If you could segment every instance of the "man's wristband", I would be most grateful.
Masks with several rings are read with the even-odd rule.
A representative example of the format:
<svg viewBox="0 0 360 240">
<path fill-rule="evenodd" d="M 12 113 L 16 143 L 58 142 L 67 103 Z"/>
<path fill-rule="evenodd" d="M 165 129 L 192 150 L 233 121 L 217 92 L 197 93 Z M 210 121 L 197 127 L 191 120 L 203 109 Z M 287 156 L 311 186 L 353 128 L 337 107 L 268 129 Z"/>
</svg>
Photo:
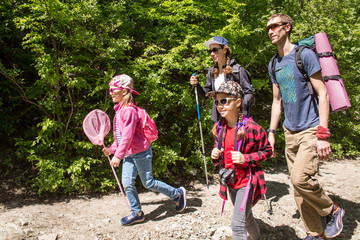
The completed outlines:
<svg viewBox="0 0 360 240">
<path fill-rule="evenodd" d="M 267 132 L 270 133 L 270 132 L 276 134 L 276 130 L 274 129 L 269 129 L 271 128 L 267 129 Z"/>
<path fill-rule="evenodd" d="M 331 134 L 330 130 L 327 128 L 321 127 L 323 126 L 318 126 L 318 129 L 316 135 L 317 138 L 322 140 L 326 140 L 330 138 Z"/>
</svg>

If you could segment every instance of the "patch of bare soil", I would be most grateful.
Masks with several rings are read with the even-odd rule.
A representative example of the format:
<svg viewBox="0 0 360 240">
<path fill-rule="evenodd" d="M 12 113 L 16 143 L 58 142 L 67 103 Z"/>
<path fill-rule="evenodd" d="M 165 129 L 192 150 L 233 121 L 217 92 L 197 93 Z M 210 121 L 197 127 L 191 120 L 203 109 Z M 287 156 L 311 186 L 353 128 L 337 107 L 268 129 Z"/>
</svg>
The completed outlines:
<svg viewBox="0 0 360 240">
<path fill-rule="evenodd" d="M 47 199 L 41 199 L 35 196 L 30 197 L 20 192 L 16 194 L 1 193 L 0 202 L 0 239 L 32 239 L 47 240 L 64 239 L 85 240 L 138 239 L 232 239 L 230 226 L 233 207 L 230 201 L 227 201 L 223 215 L 220 214 L 222 201 L 218 195 L 219 186 L 216 180 L 210 184 L 209 189 L 201 181 L 185 186 L 187 190 L 187 209 L 181 214 L 176 213 L 174 203 L 165 196 L 150 191 L 140 192 L 140 198 L 146 218 L 143 223 L 125 227 L 119 224 L 119 219 L 130 213 L 121 195 L 117 194 L 91 196 L 87 195 L 66 198 L 62 197 Z M 261 199 L 253 209 L 254 215 L 257 218 L 264 240 L 290 240 L 305 236 L 304 228 L 296 208 L 289 181 L 287 169 L 285 167 L 265 171 L 268 188 L 267 201 Z M 335 239 L 345 239 L 360 240 L 360 191 L 359 187 L 360 169 L 360 161 L 348 161 L 324 162 L 320 168 L 319 180 L 332 199 L 336 200 L 346 209 L 343 233 Z"/>
</svg>

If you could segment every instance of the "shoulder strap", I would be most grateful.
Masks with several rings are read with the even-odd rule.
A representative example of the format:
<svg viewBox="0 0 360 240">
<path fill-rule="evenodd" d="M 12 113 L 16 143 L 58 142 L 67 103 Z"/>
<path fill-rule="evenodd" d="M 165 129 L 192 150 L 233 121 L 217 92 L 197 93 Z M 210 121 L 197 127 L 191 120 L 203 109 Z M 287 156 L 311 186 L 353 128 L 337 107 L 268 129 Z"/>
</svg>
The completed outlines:
<svg viewBox="0 0 360 240">
<path fill-rule="evenodd" d="M 125 107 L 125 106 L 119 109 L 119 115 L 121 120 L 123 121 L 124 120 L 122 116 L 122 112 Z"/>
<path fill-rule="evenodd" d="M 142 110 L 144 111 L 145 119 L 146 120 L 147 114 L 146 113 L 145 109 L 143 109 L 140 107 L 139 107 L 135 104 L 131 105 L 135 108 L 139 117 L 139 119 L 141 119 L 141 115 L 140 111 Z M 137 131 L 141 131 L 141 129 L 145 127 L 145 125 L 146 121 L 143 122 L 144 125 L 141 128 L 140 130 L 137 126 L 135 129 Z M 124 118 L 122 117 L 122 113 L 118 114 L 120 115 L 122 121 L 124 121 Z M 123 109 L 129 106 L 125 106 L 121 109 L 120 110 L 120 111 L 125 110 Z"/>
<path fill-rule="evenodd" d="M 246 124 L 249 117 L 245 115 L 244 114 L 244 118 L 242 122 L 238 122 L 236 125 L 234 140 L 234 150 L 240 151 L 240 148 L 242 144 L 244 137 L 239 140 L 237 137 L 237 132 L 239 128 L 243 127 L 244 132 L 245 130 Z M 222 145 L 224 131 L 226 131 L 225 122 L 223 121 L 219 121 L 218 124 L 218 137 L 217 148 L 220 149 L 221 149 Z M 234 169 L 236 169 L 236 164 L 234 164 Z"/>
<path fill-rule="evenodd" d="M 241 75 L 240 77 L 241 71 L 240 72 L 241 65 L 237 64 L 236 63 L 233 67 L 232 65 L 233 72 L 233 76 L 235 81 L 240 84 L 240 83 Z"/>
<path fill-rule="evenodd" d="M 239 123 L 237 123 L 237 126 L 235 134 L 235 139 L 237 139 L 234 144 L 234 149 L 237 144 L 237 149 L 234 150 L 240 151 L 240 149 L 242 142 L 244 138 L 244 137 L 239 140 L 236 135 L 237 132 L 240 127 L 243 127 L 244 133 L 245 131 L 245 129 L 248 118 L 245 114 L 244 117 L 244 118 L 243 122 Z"/>
<path fill-rule="evenodd" d="M 296 64 L 300 72 L 301 72 L 305 79 L 307 83 L 309 90 L 310 95 L 313 95 L 314 93 L 314 91 L 312 85 L 310 81 L 310 78 L 304 69 L 301 57 L 301 54 L 304 48 L 308 47 L 303 45 L 302 45 L 295 48 L 295 58 Z"/>
<path fill-rule="evenodd" d="M 270 62 L 271 60 L 271 71 L 274 78 L 276 79 L 275 70 L 275 59 L 278 55 L 279 54 L 275 54 L 271 59 Z"/>
<path fill-rule="evenodd" d="M 274 78 L 276 81 L 275 67 L 276 63 L 275 62 L 276 57 L 277 59 L 278 54 L 276 54 L 271 58 L 270 62 L 271 60 L 271 71 Z M 280 100 L 281 96 L 281 93 L 280 88 L 279 86 L 279 91 L 278 98 L 276 99 Z"/>
<path fill-rule="evenodd" d="M 301 73 L 303 74 L 304 78 L 308 79 L 309 77 L 305 71 L 304 70 L 301 57 L 301 54 L 303 50 L 306 46 L 302 46 L 304 45 L 300 46 L 297 46 L 295 49 L 295 61 L 298 68 Z"/>
<path fill-rule="evenodd" d="M 220 149 L 221 149 L 222 146 L 221 146 L 223 139 L 223 134 L 225 129 L 224 122 L 225 121 L 219 121 L 218 124 L 218 137 L 217 148 Z"/>
<path fill-rule="evenodd" d="M 250 74 L 248 70 L 240 65 L 240 63 L 239 65 L 238 63 L 233 66 L 232 65 L 233 70 L 233 74 L 236 81 L 237 82 L 240 84 L 240 79 L 242 78 L 241 73 L 242 75 L 241 71 L 241 68 L 243 68 L 248 77 L 250 85 L 252 86 L 252 82 Z"/>
<path fill-rule="evenodd" d="M 243 137 L 239 140 L 237 137 L 237 132 L 239 128 L 243 127 L 244 133 L 245 131 L 246 123 L 248 118 L 245 114 L 243 117 L 243 121 L 240 123 L 239 121 L 236 125 L 235 135 L 234 140 L 234 151 L 240 151 L 240 148 L 242 144 L 243 140 L 245 137 L 245 136 Z M 235 171 L 237 166 L 237 165 L 235 162 L 234 167 Z"/>
<path fill-rule="evenodd" d="M 297 46 L 295 49 L 295 61 L 298 68 L 301 73 L 304 77 L 307 83 L 309 90 L 310 95 L 314 95 L 314 91 L 309 77 L 304 69 L 301 57 L 301 54 L 304 48 L 308 46 L 300 45 L 302 46 Z M 277 54 L 271 58 L 271 69 L 273 77 L 276 79 L 275 68 L 276 62 L 275 64 L 275 59 L 277 56 Z M 281 91 L 279 92 L 278 99 L 279 101 L 281 96 Z M 280 87 L 279 89 L 280 90 Z"/>
</svg>

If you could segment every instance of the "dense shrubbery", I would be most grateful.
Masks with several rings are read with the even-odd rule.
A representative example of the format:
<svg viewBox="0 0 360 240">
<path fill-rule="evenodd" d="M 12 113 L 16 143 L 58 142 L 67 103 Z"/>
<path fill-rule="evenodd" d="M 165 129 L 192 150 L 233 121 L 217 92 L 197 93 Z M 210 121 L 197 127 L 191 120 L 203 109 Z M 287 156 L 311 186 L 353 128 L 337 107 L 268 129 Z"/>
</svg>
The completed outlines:
<svg viewBox="0 0 360 240">
<path fill-rule="evenodd" d="M 212 63 L 202 43 L 215 35 L 222 35 L 229 40 L 235 58 L 250 71 L 256 91 L 255 119 L 266 128 L 269 124 L 271 97 L 270 83 L 267 73 L 267 63 L 275 51 L 264 30 L 268 15 L 277 12 L 284 12 L 292 16 L 295 22 L 293 37 L 295 41 L 321 31 L 326 32 L 338 57 L 338 63 L 353 105 L 348 111 L 331 114 L 330 126 L 333 133 L 332 146 L 336 158 L 355 157 L 359 152 L 359 91 L 358 80 L 360 73 L 357 65 L 360 60 L 360 24 L 358 18 L 360 6 L 359 1 L 344 0 L 278 1 L 224 1 L 220 4 L 212 1 L 96 1 L 85 0 L 81 1 L 14 1 L 6 0 L 0 7 L 2 24 L 0 28 L 0 69 L 1 77 L 0 118 L 3 149 L 9 149 L 16 154 L 1 161 L 2 169 L 14 167 L 16 161 L 27 159 L 32 165 L 36 173 L 31 181 L 38 192 L 63 192 L 106 191 L 116 186 L 106 159 L 100 153 L 100 147 L 91 145 L 82 130 L 82 120 L 91 109 L 100 108 L 113 117 L 112 103 L 107 95 L 107 83 L 114 74 L 126 73 L 135 79 L 135 89 L 142 94 L 137 98 L 140 106 L 144 107 L 156 121 L 160 132 L 160 139 L 153 144 L 154 154 L 154 173 L 156 177 L 163 178 L 195 171 L 203 177 L 200 142 L 194 93 L 188 81 L 192 72 L 200 73 L 200 82 L 205 83 L 205 71 Z M 210 118 L 210 101 L 201 101 L 202 120 L 207 154 L 214 143 L 209 133 L 212 124 Z M 277 151 L 283 153 L 283 136 L 279 133 Z M 109 144 L 112 138 L 110 134 L 106 139 Z M 208 156 L 210 172 L 213 170 Z"/>
</svg>

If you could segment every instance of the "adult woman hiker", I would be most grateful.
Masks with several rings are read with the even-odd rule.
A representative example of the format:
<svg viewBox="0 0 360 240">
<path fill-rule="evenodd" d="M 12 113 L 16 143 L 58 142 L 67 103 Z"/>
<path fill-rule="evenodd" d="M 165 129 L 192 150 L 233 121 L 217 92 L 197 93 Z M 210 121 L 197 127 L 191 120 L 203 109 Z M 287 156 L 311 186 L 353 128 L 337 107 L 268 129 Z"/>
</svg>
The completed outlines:
<svg viewBox="0 0 360 240">
<path fill-rule="evenodd" d="M 242 88 L 244 92 L 243 106 L 243 114 L 251 116 L 250 108 L 254 101 L 254 90 L 250 82 L 250 77 L 248 71 L 236 62 L 236 60 L 230 58 L 231 51 L 230 49 L 228 40 L 223 37 L 219 36 L 214 36 L 211 40 L 204 42 L 204 45 L 209 48 L 208 52 L 209 52 L 212 58 L 215 63 L 212 67 L 208 68 L 208 70 L 205 87 L 203 87 L 199 84 L 197 75 L 192 75 L 190 79 L 190 84 L 195 85 L 197 89 L 200 96 L 207 99 L 206 94 L 210 91 L 215 91 L 218 89 L 222 82 L 226 81 L 231 80 L 238 82 Z M 218 112 L 214 103 L 213 102 L 212 111 L 212 115 L 211 117 L 212 121 L 217 122 L 218 118 Z"/>
</svg>

